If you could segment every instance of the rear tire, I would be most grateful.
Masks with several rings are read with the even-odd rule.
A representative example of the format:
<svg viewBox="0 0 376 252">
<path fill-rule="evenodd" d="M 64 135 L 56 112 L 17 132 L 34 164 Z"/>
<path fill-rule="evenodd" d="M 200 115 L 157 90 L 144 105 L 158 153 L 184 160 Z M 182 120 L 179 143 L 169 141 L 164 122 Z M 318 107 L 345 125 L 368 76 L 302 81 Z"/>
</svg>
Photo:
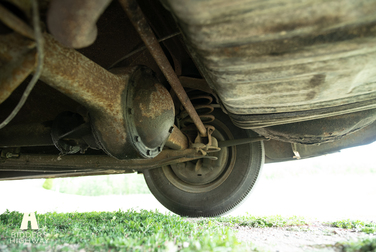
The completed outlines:
<svg viewBox="0 0 376 252">
<path fill-rule="evenodd" d="M 264 162 L 264 150 L 262 141 L 253 143 L 224 148 L 218 154 L 218 161 L 212 162 L 205 160 L 199 173 L 192 168 L 192 164 L 187 163 L 179 165 L 169 166 L 144 171 L 144 177 L 149 188 L 152 193 L 160 203 L 173 212 L 181 216 L 198 217 L 212 217 L 224 214 L 235 208 L 242 201 L 247 197 L 254 186 Z M 218 141 L 222 140 L 245 138 L 250 137 L 251 132 L 238 128 L 232 124 L 230 118 L 217 108 L 214 113 L 216 120 L 211 123 L 216 129 L 213 135 Z"/>
</svg>

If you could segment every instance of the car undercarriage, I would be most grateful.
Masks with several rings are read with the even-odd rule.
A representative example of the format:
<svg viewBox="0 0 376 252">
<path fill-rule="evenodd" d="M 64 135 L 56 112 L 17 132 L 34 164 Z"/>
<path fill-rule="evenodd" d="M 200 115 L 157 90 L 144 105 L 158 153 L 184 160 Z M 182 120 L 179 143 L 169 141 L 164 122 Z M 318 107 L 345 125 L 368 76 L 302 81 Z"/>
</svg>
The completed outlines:
<svg viewBox="0 0 376 252">
<path fill-rule="evenodd" d="M 346 0 L 316 1 L 273 0 L 263 1 L 241 0 L 234 1 L 216 0 L 195 1 L 175 0 L 113 0 L 35 0 L 29 1 L 7 0 L 0 3 L 0 180 L 97 175 L 101 174 L 142 173 L 152 193 L 162 204 L 175 213 L 186 216 L 217 216 L 232 210 L 248 195 L 255 183 L 263 164 L 318 156 L 338 151 L 345 148 L 367 144 L 376 141 L 376 1 L 352 1 Z"/>
</svg>

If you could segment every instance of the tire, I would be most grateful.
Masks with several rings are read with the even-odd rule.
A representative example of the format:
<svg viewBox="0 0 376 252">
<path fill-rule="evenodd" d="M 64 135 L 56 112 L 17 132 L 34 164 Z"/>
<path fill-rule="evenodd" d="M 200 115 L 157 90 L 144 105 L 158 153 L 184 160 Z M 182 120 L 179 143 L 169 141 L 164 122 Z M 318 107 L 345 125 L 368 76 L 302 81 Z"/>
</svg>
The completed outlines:
<svg viewBox="0 0 376 252">
<path fill-rule="evenodd" d="M 254 186 L 264 162 L 264 150 L 262 141 L 253 143 L 224 148 L 217 155 L 219 161 L 206 161 L 209 159 L 204 159 L 200 172 L 201 174 L 195 174 L 195 170 L 191 167 L 195 164 L 186 163 L 173 166 L 168 166 L 144 171 L 144 178 L 150 190 L 159 202 L 171 211 L 181 216 L 196 217 L 211 217 L 223 215 L 236 207 L 243 200 L 247 197 Z M 219 109 L 215 109 L 213 113 L 216 119 L 211 123 L 216 129 L 212 135 L 219 140 L 236 139 L 249 137 L 252 132 L 238 128 L 232 124 L 230 118 Z"/>
</svg>

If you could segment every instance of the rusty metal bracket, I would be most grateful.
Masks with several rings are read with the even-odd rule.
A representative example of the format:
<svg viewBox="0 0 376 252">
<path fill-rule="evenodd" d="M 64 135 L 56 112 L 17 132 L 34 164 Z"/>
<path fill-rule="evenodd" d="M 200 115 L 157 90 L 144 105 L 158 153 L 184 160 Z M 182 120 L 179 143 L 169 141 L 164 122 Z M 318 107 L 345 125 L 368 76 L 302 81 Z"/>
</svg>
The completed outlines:
<svg viewBox="0 0 376 252">
<path fill-rule="evenodd" d="M 212 126 L 206 126 L 207 130 L 207 137 L 202 137 L 199 133 L 197 136 L 194 142 L 195 143 L 191 143 L 191 147 L 195 149 L 198 152 L 203 153 L 201 154 L 207 157 L 208 153 L 217 152 L 221 150 L 222 149 L 218 147 L 218 142 L 216 138 L 212 136 L 213 131 L 214 133 L 215 128 Z"/>
<path fill-rule="evenodd" d="M 207 132 L 205 127 L 193 106 L 188 97 L 176 74 L 171 66 L 158 41 L 147 21 L 138 4 L 136 0 L 119 0 L 120 3 L 127 14 L 127 15 L 139 34 L 146 46 L 175 92 L 177 96 L 188 113 L 192 119 L 198 130 L 202 136 L 207 136 Z"/>
</svg>

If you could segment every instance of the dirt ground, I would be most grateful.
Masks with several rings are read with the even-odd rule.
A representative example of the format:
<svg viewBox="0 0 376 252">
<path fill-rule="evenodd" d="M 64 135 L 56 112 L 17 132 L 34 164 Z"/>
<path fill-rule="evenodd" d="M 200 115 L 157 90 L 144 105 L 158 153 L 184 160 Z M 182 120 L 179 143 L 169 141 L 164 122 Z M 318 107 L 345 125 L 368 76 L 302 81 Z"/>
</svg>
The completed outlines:
<svg viewBox="0 0 376 252">
<path fill-rule="evenodd" d="M 361 232 L 357 232 L 354 230 L 350 230 L 330 227 L 319 222 L 314 222 L 307 226 L 297 227 L 263 228 L 235 227 L 237 231 L 237 237 L 241 242 L 248 243 L 252 243 L 255 247 L 261 251 L 282 252 L 308 252 L 306 251 L 319 252 L 340 251 L 340 247 L 335 244 L 341 242 L 352 241 L 360 239 L 374 237 L 372 236 Z"/>
</svg>

